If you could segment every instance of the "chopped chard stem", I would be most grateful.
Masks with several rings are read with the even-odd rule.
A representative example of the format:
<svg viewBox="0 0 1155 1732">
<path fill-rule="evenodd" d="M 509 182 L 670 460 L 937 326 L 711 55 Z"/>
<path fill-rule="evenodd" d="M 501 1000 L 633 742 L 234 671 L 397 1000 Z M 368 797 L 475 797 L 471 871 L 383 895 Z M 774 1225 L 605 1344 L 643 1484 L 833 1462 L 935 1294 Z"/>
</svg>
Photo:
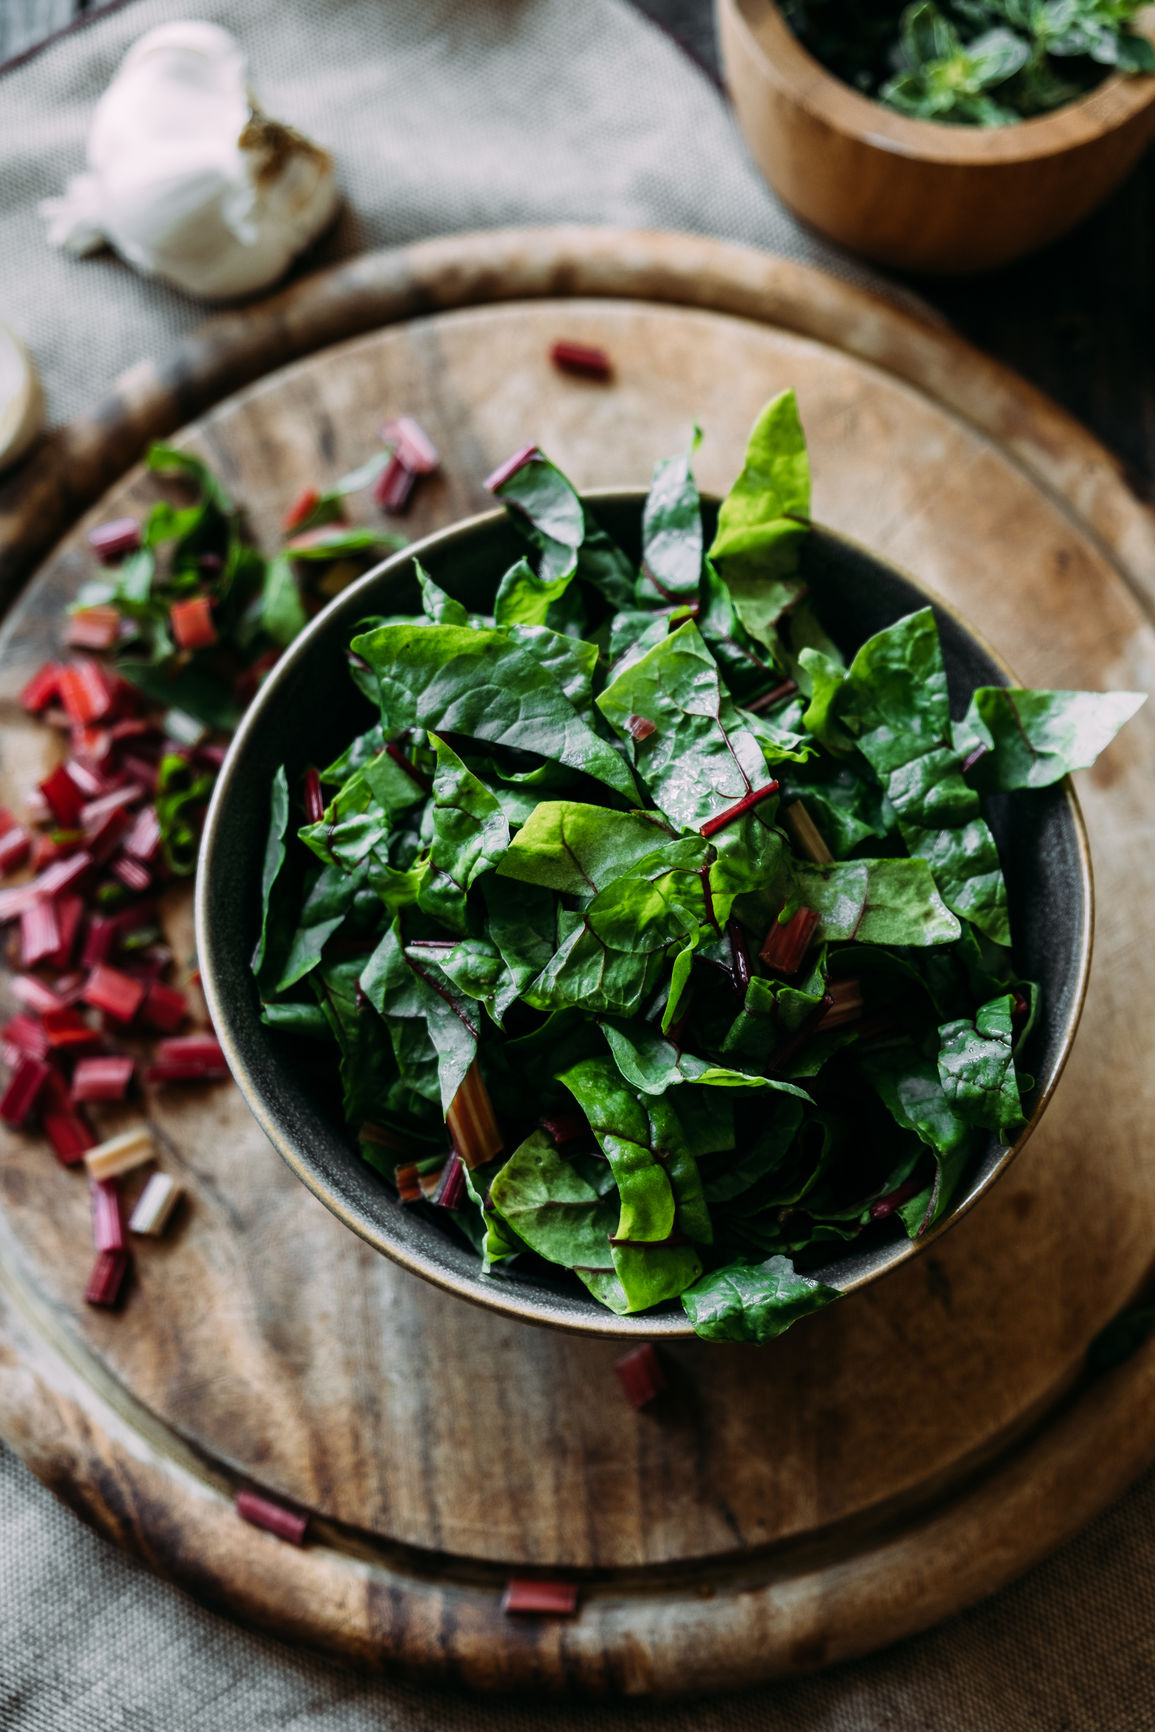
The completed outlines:
<svg viewBox="0 0 1155 1732">
<path fill-rule="evenodd" d="M 400 1201 L 404 1203 L 421 1202 L 423 1197 L 418 1164 L 410 1162 L 398 1166 L 395 1170 L 395 1180 Z"/>
<path fill-rule="evenodd" d="M 797 973 L 819 923 L 819 913 L 806 907 L 799 907 L 786 923 L 778 920 L 773 924 L 760 952 L 761 960 L 771 969 L 789 976 Z"/>
<path fill-rule="evenodd" d="M 22 689 L 19 700 L 23 708 L 33 714 L 39 714 L 59 697 L 59 676 L 62 670 L 59 663 L 49 662 L 44 664 Z"/>
<path fill-rule="evenodd" d="M 142 1023 L 149 1028 L 166 1035 L 175 1034 L 188 1014 L 188 1002 L 186 994 L 155 979 L 149 984 L 140 1014 Z"/>
<path fill-rule="evenodd" d="M 578 1588 L 576 1583 L 562 1580 L 542 1580 L 526 1578 L 511 1578 L 506 1586 L 501 1603 L 501 1612 L 511 1615 L 572 1616 L 577 1612 Z"/>
<path fill-rule="evenodd" d="M 875 1220 L 885 1219 L 902 1205 L 924 1189 L 926 1180 L 914 1175 L 892 1192 L 872 1203 L 869 1209 L 870 1216 Z"/>
<path fill-rule="evenodd" d="M 634 1408 L 639 1410 L 646 1406 L 666 1389 L 666 1381 L 661 1361 L 653 1343 L 645 1343 L 616 1361 L 615 1370 L 627 1399 Z"/>
<path fill-rule="evenodd" d="M 282 520 L 282 531 L 286 536 L 303 527 L 321 502 L 321 493 L 314 487 L 308 487 L 300 493 L 286 512 Z"/>
<path fill-rule="evenodd" d="M 504 1143 L 478 1061 L 475 1057 L 445 1117 L 454 1149 L 464 1164 L 472 1170 L 488 1162 L 502 1151 Z"/>
<path fill-rule="evenodd" d="M 555 367 L 564 372 L 605 382 L 613 378 L 613 365 L 607 353 L 599 347 L 559 339 L 550 348 L 550 358 Z"/>
<path fill-rule="evenodd" d="M 382 510 L 392 515 L 402 515 L 408 507 L 418 476 L 404 461 L 399 452 L 393 452 L 373 488 L 373 498 Z"/>
<path fill-rule="evenodd" d="M 74 1103 L 97 1101 L 124 1100 L 131 1083 L 134 1070 L 134 1061 L 130 1056 L 84 1057 L 78 1061 L 73 1077 L 71 1098 Z"/>
<path fill-rule="evenodd" d="M 319 773 L 315 767 L 310 767 L 305 771 L 304 782 L 304 804 L 306 820 L 308 824 L 315 824 L 323 820 L 325 809 L 325 802 L 322 790 Z"/>
<path fill-rule="evenodd" d="M 96 1307 L 113 1308 L 118 1302 L 131 1259 L 127 1249 L 104 1250 L 98 1253 L 85 1294 L 86 1302 Z"/>
<path fill-rule="evenodd" d="M 121 1023 L 127 1024 L 135 1018 L 144 1001 L 147 989 L 144 984 L 127 974 L 104 963 L 100 963 L 93 970 L 84 988 L 83 1001 Z"/>
<path fill-rule="evenodd" d="M 518 450 L 489 474 L 482 483 L 486 491 L 495 492 L 526 464 L 539 455 L 539 449 L 536 444 L 528 444 Z"/>
<path fill-rule="evenodd" d="M 428 435 L 415 419 L 407 414 L 386 421 L 381 430 L 381 439 L 415 477 L 434 473 L 440 466 L 440 454 Z"/>
<path fill-rule="evenodd" d="M 152 1082 L 191 1081 L 221 1081 L 229 1075 L 222 1048 L 214 1035 L 190 1035 L 160 1041 L 156 1048 L 154 1061 L 147 1070 L 147 1079 Z"/>
<path fill-rule="evenodd" d="M 167 1174 L 157 1172 L 152 1174 L 137 1200 L 128 1223 L 129 1231 L 137 1235 L 158 1237 L 164 1233 L 183 1194 L 180 1186 Z"/>
<path fill-rule="evenodd" d="M 733 822 L 744 816 L 765 800 L 778 792 L 779 783 L 774 780 L 761 788 L 750 792 L 734 805 L 701 825 L 700 834 L 708 839 Z"/>
<path fill-rule="evenodd" d="M 751 980 L 751 967 L 748 949 L 743 931 L 737 919 L 731 919 L 728 924 L 728 930 L 732 959 L 732 970 L 736 987 L 744 994 Z"/>
<path fill-rule="evenodd" d="M 542 1127 L 552 1139 L 555 1145 L 560 1148 L 569 1143 L 580 1141 L 592 1141 L 593 1135 L 588 1119 L 581 1113 L 562 1113 L 543 1118 L 540 1122 Z"/>
<path fill-rule="evenodd" d="M 861 1020 L 863 1008 L 863 997 L 859 980 L 853 976 L 829 982 L 828 993 L 831 1002 L 818 1027 L 824 1031 Z"/>
<path fill-rule="evenodd" d="M 633 713 L 628 719 L 627 726 L 632 737 L 636 742 L 640 742 L 652 736 L 656 731 L 656 724 L 648 718 Z"/>
<path fill-rule="evenodd" d="M 84 1161 L 91 1179 L 108 1179 L 132 1170 L 154 1158 L 154 1149 L 151 1133 L 143 1126 L 120 1134 L 88 1150 Z"/>
<path fill-rule="evenodd" d="M 446 1163 L 431 1201 L 449 1210 L 458 1209 L 466 1195 L 465 1168 L 456 1150 Z"/>
<path fill-rule="evenodd" d="M 212 598 L 206 595 L 197 595 L 172 604 L 169 611 L 169 620 L 173 638 L 180 649 L 189 651 L 212 647 L 218 640 L 218 634 L 212 616 Z"/>
<path fill-rule="evenodd" d="M 134 518 L 125 516 L 95 527 L 88 532 L 89 545 L 103 563 L 110 563 L 139 548 L 141 544 L 141 531 L 139 522 Z"/>
<path fill-rule="evenodd" d="M 22 1126 L 32 1111 L 50 1074 L 48 1064 L 28 1053 L 21 1053 L 12 1076 L 0 1100 L 0 1119 L 6 1124 L 16 1127 Z"/>
<path fill-rule="evenodd" d="M 783 807 L 779 815 L 799 855 L 817 864 L 826 864 L 832 862 L 834 857 L 802 801 L 797 800 Z"/>
<path fill-rule="evenodd" d="M 114 1178 L 107 1180 L 93 1180 L 90 1185 L 90 1192 L 94 1246 L 97 1252 L 122 1252 L 126 1249 L 125 1232 L 121 1193 L 117 1182 Z"/>
<path fill-rule="evenodd" d="M 248 1489 L 238 1492 L 235 1499 L 235 1510 L 243 1520 L 291 1544 L 299 1546 L 304 1543 L 309 1516 Z"/>
</svg>

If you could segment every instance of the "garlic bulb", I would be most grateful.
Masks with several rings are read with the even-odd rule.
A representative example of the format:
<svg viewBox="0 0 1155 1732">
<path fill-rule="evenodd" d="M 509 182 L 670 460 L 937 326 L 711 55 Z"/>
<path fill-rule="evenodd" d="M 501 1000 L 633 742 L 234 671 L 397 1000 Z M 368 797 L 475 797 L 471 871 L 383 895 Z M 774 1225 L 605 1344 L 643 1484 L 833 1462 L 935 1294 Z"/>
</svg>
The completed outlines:
<svg viewBox="0 0 1155 1732">
<path fill-rule="evenodd" d="M 149 31 L 132 46 L 95 110 L 88 145 L 88 171 L 70 182 L 64 197 L 41 205 L 51 243 L 81 254 L 108 244 L 142 273 L 160 277 L 198 297 L 217 301 L 246 295 L 273 283 L 331 220 L 338 204 L 331 157 L 324 150 L 260 111 L 246 86 L 246 60 L 231 34 L 208 22 L 174 22 Z"/>
<path fill-rule="evenodd" d="M 40 431 L 43 419 L 43 395 L 35 368 L 22 343 L 8 327 L 0 321 L 0 470 L 5 469 L 23 455 Z"/>
</svg>

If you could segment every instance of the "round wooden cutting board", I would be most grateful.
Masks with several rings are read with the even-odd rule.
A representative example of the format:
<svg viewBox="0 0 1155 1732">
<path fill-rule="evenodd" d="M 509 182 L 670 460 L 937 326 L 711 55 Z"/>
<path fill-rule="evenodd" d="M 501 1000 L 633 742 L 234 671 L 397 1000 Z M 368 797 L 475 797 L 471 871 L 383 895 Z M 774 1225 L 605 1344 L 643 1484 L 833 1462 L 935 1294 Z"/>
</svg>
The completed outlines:
<svg viewBox="0 0 1155 1732">
<path fill-rule="evenodd" d="M 1099 1378 L 1085 1371 L 1087 1344 L 1148 1282 L 1155 1243 L 1155 1066 L 1150 1061 L 1150 960 L 1155 943 L 1155 715 L 1144 711 L 1080 785 L 1097 872 L 1098 934 L 1091 991 L 1071 1064 L 1039 1131 L 992 1193 L 924 1257 L 761 1350 L 676 1341 L 664 1349 L 670 1389 L 639 1414 L 620 1396 L 613 1344 L 525 1327 L 442 1295 L 373 1255 L 302 1189 L 260 1136 L 233 1087 L 153 1090 L 146 1101 L 163 1159 L 190 1191 L 178 1229 L 137 1255 L 137 1279 L 120 1314 L 87 1309 L 80 1297 L 90 1256 L 86 1186 L 36 1139 L 9 1133 L 0 1156 L 0 1431 L 45 1482 L 93 1525 L 212 1607 L 328 1652 L 477 1686 L 595 1693 L 713 1690 L 842 1660 L 926 1626 L 1008 1581 L 1104 1507 L 1155 1455 L 1155 1345 Z M 970 617 L 1029 685 L 1150 688 L 1155 667 L 1155 527 L 1104 452 L 1056 409 L 945 331 L 818 274 L 750 251 L 686 237 L 564 230 L 460 238 L 364 259 L 217 322 L 163 367 L 141 368 L 116 402 L 49 448 L 8 501 L 9 580 L 31 556 L 49 510 L 60 528 L 159 433 L 223 397 L 180 437 L 212 462 L 270 540 L 288 500 L 364 460 L 385 414 L 413 412 L 442 449 L 443 472 L 419 490 L 409 526 L 414 536 L 484 505 L 481 478 L 517 446 L 534 439 L 582 485 L 637 484 L 701 422 L 700 483 L 721 490 L 739 467 L 748 425 L 767 396 L 794 384 L 813 453 L 816 516 L 909 568 Z M 62 539 L 12 611 L 0 647 L 1 801 L 18 801 L 43 762 L 44 732 L 22 719 L 15 694 L 52 647 L 61 609 L 89 567 L 81 524 Z M 567 1621 L 501 1616 L 503 1582 L 534 1569 L 580 1581 L 580 1613 Z M 249 1484 L 315 1512 L 300 1552 L 239 1522 L 231 1497 Z M 558 336 L 603 345 L 617 368 L 610 386 L 560 375 L 546 357 Z M 87 522 L 141 509 L 155 486 L 134 470 L 92 509 Z M 186 903 L 172 906 L 178 956 L 191 944 Z"/>
</svg>

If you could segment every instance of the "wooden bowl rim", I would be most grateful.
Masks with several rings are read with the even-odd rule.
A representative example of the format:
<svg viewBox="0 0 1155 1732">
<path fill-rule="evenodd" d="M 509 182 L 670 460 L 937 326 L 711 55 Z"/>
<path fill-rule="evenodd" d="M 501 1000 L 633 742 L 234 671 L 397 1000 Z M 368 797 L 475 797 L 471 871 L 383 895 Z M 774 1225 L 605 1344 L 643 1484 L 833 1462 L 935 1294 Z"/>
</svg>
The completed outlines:
<svg viewBox="0 0 1155 1732">
<path fill-rule="evenodd" d="M 747 45 L 759 59 L 762 79 L 783 89 L 800 108 L 842 135 L 897 156 L 951 165 L 990 168 L 1056 157 L 1120 130 L 1155 102 L 1155 75 L 1111 75 L 1089 93 L 1049 113 L 1002 128 L 983 128 L 910 118 L 853 89 L 819 62 L 793 33 L 774 0 L 717 0 L 718 12 L 728 8 L 733 24 L 746 32 Z"/>
<path fill-rule="evenodd" d="M 583 1295 L 531 1291 L 516 1284 L 460 1275 L 421 1249 L 407 1246 L 355 1205 L 347 1206 L 317 1172 L 308 1153 L 285 1128 L 253 1080 L 246 1055 L 236 1038 L 217 974 L 207 866 L 222 836 L 225 809 L 247 739 L 256 731 L 282 680 L 305 657 L 328 615 L 408 563 L 449 541 L 471 536 L 505 518 L 498 508 L 466 517 L 433 532 L 384 559 L 328 604 L 286 651 L 243 717 L 218 778 L 204 825 L 195 885 L 196 945 L 210 1017 L 233 1076 L 262 1131 L 299 1180 L 351 1231 L 406 1270 L 484 1309 L 528 1323 L 550 1326 L 572 1333 L 630 1340 L 694 1336 L 693 1326 L 683 1311 L 667 1308 L 619 1316 Z M 917 1240 L 901 1238 L 872 1250 L 869 1266 L 844 1277 L 839 1290 L 845 1297 L 909 1262 L 958 1222 L 1001 1178 L 1037 1127 L 1068 1062 L 1086 1000 L 1093 947 L 1095 912 L 1090 848 L 1082 810 L 1069 776 L 1060 783 L 1074 833 L 1084 909 L 1073 991 L 1051 1071 L 1040 1079 L 1028 1122 L 983 1179 L 973 1179 L 943 1219 Z M 1004 659 L 966 618 L 901 566 L 842 533 L 815 522 L 815 531 L 898 574 L 928 603 L 954 620 L 1012 685 L 1020 684 Z M 640 505 L 648 490 L 643 487 L 594 487 L 583 490 L 583 497 L 595 505 L 626 501 Z M 809 1272 L 817 1279 L 834 1280 L 834 1265 Z"/>
</svg>

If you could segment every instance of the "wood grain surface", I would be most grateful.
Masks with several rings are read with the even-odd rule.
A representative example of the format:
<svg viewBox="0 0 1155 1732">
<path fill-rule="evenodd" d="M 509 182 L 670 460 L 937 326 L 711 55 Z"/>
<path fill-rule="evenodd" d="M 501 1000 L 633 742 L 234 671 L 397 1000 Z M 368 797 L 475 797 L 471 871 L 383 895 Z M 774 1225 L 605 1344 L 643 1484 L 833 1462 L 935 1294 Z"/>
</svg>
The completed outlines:
<svg viewBox="0 0 1155 1732">
<path fill-rule="evenodd" d="M 1004 265 L 1058 238 L 1084 219 L 1122 180 L 1155 134 L 1155 78 L 1114 76 L 1079 100 L 1024 123 L 994 128 L 921 121 L 896 112 L 856 91 L 822 66 L 795 37 L 773 0 L 715 0 L 725 79 L 750 152 L 775 191 L 804 220 L 857 254 L 905 270 L 963 274 Z"/>
<path fill-rule="evenodd" d="M 931 1254 L 761 1351 L 683 1342 L 666 1349 L 671 1391 L 653 1411 L 633 1413 L 617 1392 L 613 1346 L 501 1321 L 435 1292 L 372 1254 L 305 1193 L 262 1140 L 231 1087 L 148 1096 L 164 1164 L 188 1184 L 191 1201 L 175 1234 L 144 1252 L 123 1314 L 94 1313 L 78 1301 L 90 1230 L 83 1184 L 33 1139 L 8 1135 L 0 1162 L 0 1428 L 37 1473 L 96 1526 L 207 1601 L 247 1621 L 365 1662 L 497 1686 L 585 1692 L 713 1689 L 841 1659 L 920 1628 L 1002 1584 L 1104 1506 L 1155 1454 L 1150 1412 L 1155 1351 L 1096 1381 L 1083 1371 L 1088 1341 L 1150 1279 L 1155 1190 L 1144 1152 L 1155 1096 L 1143 1002 L 1152 939 L 1152 720 L 1143 713 L 1080 788 L 1095 858 L 1100 923 L 1090 997 L 1071 1064 L 1042 1126 L 1005 1180 Z M 164 367 L 140 373 L 105 426 L 116 453 L 289 355 L 321 351 L 230 396 L 181 436 L 222 470 L 268 538 L 287 499 L 362 459 L 384 413 L 415 412 L 444 451 L 444 473 L 417 496 L 414 536 L 481 504 L 480 476 L 532 437 L 585 485 L 641 482 L 698 417 L 706 431 L 699 480 L 720 489 L 736 469 L 752 415 L 772 390 L 796 385 L 814 457 L 816 515 L 903 564 L 970 616 L 1029 684 L 1150 687 L 1155 666 L 1155 526 L 1094 442 L 1045 401 L 951 336 L 819 275 L 755 253 L 685 237 L 538 231 L 427 244 L 347 266 L 214 326 Z M 0 648 L 0 800 L 18 798 L 41 762 L 43 735 L 20 718 L 14 693 L 49 648 L 61 608 L 86 570 L 82 522 L 56 548 L 11 614 Z M 570 1623 L 501 1618 L 501 1583 L 521 1567 L 574 1572 L 583 1586 L 581 1614 Z M 315 1511 L 312 1543 L 299 1553 L 236 1522 L 228 1499 L 249 1483 Z M 545 352 L 559 335 L 603 344 L 618 364 L 609 389 L 553 373 Z M 93 454 L 89 471 L 60 480 L 42 458 L 29 494 L 93 490 L 112 464 L 89 425 L 63 442 Z M 91 516 L 139 508 L 154 485 L 134 471 Z M 10 507 L 11 546 L 26 552 L 36 539 L 18 498 Z M 178 956 L 188 950 L 188 910 L 171 907 Z"/>
</svg>

